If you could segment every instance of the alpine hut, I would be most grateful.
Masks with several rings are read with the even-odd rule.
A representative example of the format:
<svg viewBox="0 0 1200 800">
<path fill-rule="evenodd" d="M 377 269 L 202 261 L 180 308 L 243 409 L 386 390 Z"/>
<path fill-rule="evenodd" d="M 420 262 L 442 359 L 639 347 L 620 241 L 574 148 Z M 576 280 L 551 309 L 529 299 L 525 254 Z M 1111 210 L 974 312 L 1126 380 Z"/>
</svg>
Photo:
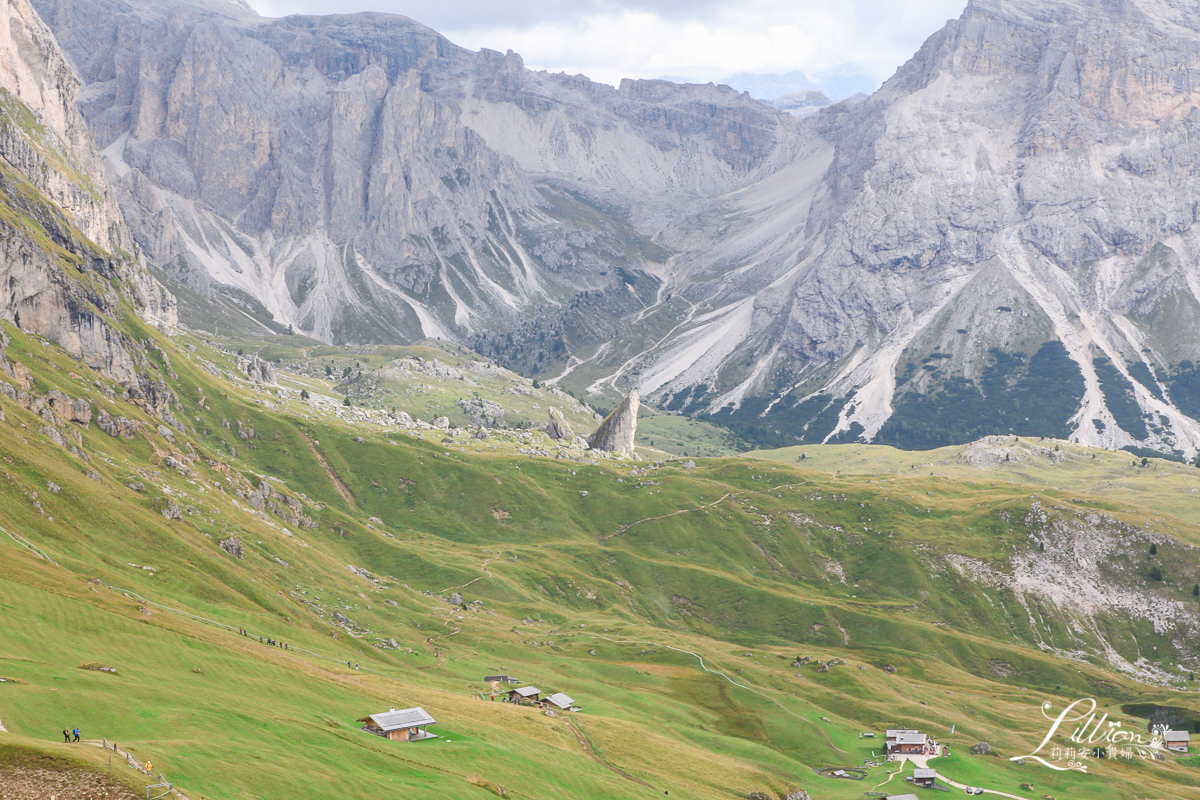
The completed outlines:
<svg viewBox="0 0 1200 800">
<path fill-rule="evenodd" d="M 395 741 L 411 742 L 438 737 L 425 729 L 437 722 L 423 709 L 419 707 L 398 710 L 393 707 L 387 712 L 374 714 L 359 720 L 363 724 L 363 730 Z"/>
<path fill-rule="evenodd" d="M 564 693 L 560 692 L 548 696 L 544 701 L 563 710 L 576 710 L 575 701 Z"/>
<path fill-rule="evenodd" d="M 1187 752 L 1190 740 L 1190 736 L 1187 731 L 1177 730 L 1165 730 L 1162 735 L 1164 746 L 1169 750 L 1177 752 Z"/>
<path fill-rule="evenodd" d="M 538 702 L 541 690 L 533 686 L 526 686 L 511 690 L 508 694 L 510 702 L 518 703 L 523 702 Z"/>
<path fill-rule="evenodd" d="M 925 753 L 928 742 L 927 734 L 922 734 L 912 730 L 902 730 L 892 731 L 888 730 L 887 734 L 886 745 L 888 756 L 908 754 L 919 755 Z"/>
<path fill-rule="evenodd" d="M 916 768 L 913 773 L 912 780 L 914 784 L 923 788 L 934 788 L 937 775 L 936 770 L 931 768 Z"/>
</svg>

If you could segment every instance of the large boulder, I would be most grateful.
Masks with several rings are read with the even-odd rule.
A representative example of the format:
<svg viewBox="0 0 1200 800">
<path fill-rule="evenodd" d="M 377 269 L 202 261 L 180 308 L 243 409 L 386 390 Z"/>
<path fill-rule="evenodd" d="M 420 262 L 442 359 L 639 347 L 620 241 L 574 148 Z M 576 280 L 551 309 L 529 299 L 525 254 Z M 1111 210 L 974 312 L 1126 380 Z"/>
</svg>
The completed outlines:
<svg viewBox="0 0 1200 800">
<path fill-rule="evenodd" d="M 238 356 L 238 369 L 251 381 L 261 385 L 274 386 L 278 385 L 273 364 L 263 359 L 255 353 L 248 356 Z"/>
<path fill-rule="evenodd" d="M 565 419 L 562 413 L 559 409 L 552 407 L 548 409 L 548 421 L 546 432 L 549 437 L 555 440 L 569 440 L 574 436 L 574 432 L 571 426 Z"/>
<path fill-rule="evenodd" d="M 640 398 L 635 389 L 624 400 L 601 424 L 593 434 L 587 439 L 590 449 L 612 452 L 628 457 L 635 456 L 635 438 Z"/>
</svg>

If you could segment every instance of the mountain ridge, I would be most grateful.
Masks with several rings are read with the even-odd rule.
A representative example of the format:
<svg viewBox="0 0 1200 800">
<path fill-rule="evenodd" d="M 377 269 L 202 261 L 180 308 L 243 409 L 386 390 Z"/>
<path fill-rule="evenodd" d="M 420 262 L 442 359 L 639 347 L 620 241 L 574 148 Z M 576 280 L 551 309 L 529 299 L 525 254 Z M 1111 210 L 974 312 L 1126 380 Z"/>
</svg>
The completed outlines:
<svg viewBox="0 0 1200 800">
<path fill-rule="evenodd" d="M 1200 453 L 1189 368 L 1200 356 L 1186 331 L 1200 324 L 1200 284 L 1190 272 L 1195 259 L 1191 68 L 1200 24 L 1184 2 L 972 1 L 868 100 L 835 103 L 801 121 L 721 87 L 625 80 L 617 89 L 572 76 L 530 72 L 515 53 L 465 51 L 410 19 L 377 14 L 268 20 L 209 2 L 133 3 L 131 13 L 102 14 L 104 3 L 37 0 L 89 84 L 82 106 L 116 170 L 123 207 L 151 261 L 205 295 L 226 297 L 329 342 L 413 341 L 427 335 L 456 339 L 513 368 L 609 402 L 634 387 L 651 403 L 726 424 L 759 441 L 883 440 L 906 446 L 944 444 L 987 433 L 1055 433 L 1095 446 L 1140 448 L 1190 460 Z M 1080 399 L 1067 418 L 1044 430 L 938 427 L 936 407 L 964 417 L 971 408 L 1005 403 L 1051 341 L 1067 351 L 1053 391 Z M 206 58 L 222 47 L 238 65 L 221 74 Z"/>
</svg>

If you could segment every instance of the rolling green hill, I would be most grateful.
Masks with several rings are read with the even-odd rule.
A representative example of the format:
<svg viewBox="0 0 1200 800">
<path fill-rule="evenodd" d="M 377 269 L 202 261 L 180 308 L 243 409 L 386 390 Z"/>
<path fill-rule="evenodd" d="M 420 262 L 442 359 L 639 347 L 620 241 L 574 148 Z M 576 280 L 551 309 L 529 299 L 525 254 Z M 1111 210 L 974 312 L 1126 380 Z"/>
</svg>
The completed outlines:
<svg viewBox="0 0 1200 800">
<path fill-rule="evenodd" d="M 889 775 L 876 766 L 863 783 L 816 775 L 825 766 L 859 766 L 880 744 L 857 734 L 905 724 L 935 734 L 956 751 L 941 769 L 951 777 L 1030 797 L 1188 797 L 1200 782 L 1193 766 L 1097 761 L 1085 776 L 968 754 L 969 745 L 986 740 L 1006 757 L 1030 751 L 1045 733 L 1039 705 L 1093 696 L 1132 726 L 1121 705 L 1172 706 L 1195 712 L 1192 576 L 1200 575 L 1196 529 L 1186 514 L 1111 497 L 1087 454 L 1059 469 L 1058 490 L 1035 472 L 987 481 L 967 467 L 953 473 L 901 465 L 878 448 L 756 458 L 645 461 L 528 455 L 549 444 L 540 432 L 483 440 L 368 421 L 300 398 L 295 390 L 234 379 L 236 356 L 181 333 L 170 339 L 129 316 L 121 324 L 148 347 L 149 369 L 173 395 L 173 428 L 51 344 L 7 326 L 9 358 L 29 371 L 24 408 L 19 380 L 0 402 L 0 490 L 4 496 L 0 605 L 7 624 L 0 633 L 0 741 L 62 752 L 58 731 L 73 724 L 149 760 L 192 798 L 333 798 L 349 793 L 448 797 L 729 797 L 802 786 L 816 798 L 856 798 Z M 1090 578 L 1108 589 L 1181 605 L 1166 622 L 1100 603 L 1084 614 L 1073 601 L 1006 584 L 1004 576 L 1038 577 L 1030 563 L 1069 564 L 1074 545 L 1090 536 L 1109 539 L 1111 569 Z M 360 731 L 355 720 L 375 711 L 419 704 L 438 719 L 441 738 L 412 744 L 390 743 Z M 483 675 L 500 673 L 573 696 L 584 711 L 555 715 L 491 700 Z M 96 411 L 87 426 L 33 411 L 52 386 Z M 100 410 L 141 425 L 129 440 L 99 429 Z M 219 546 L 233 537 L 243 546 L 241 559 Z M 1156 565 L 1165 579 L 1150 582 L 1139 571 Z"/>
</svg>

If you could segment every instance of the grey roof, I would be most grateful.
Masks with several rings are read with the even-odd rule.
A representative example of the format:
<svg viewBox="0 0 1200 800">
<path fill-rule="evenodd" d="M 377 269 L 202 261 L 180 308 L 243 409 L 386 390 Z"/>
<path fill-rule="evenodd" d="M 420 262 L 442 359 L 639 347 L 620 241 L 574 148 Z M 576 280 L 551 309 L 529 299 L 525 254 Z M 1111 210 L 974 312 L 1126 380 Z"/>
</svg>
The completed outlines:
<svg viewBox="0 0 1200 800">
<path fill-rule="evenodd" d="M 913 732 L 901 732 L 896 735 L 895 740 L 895 744 L 919 744 L 924 745 L 927 739 L 927 735 Z"/>
<path fill-rule="evenodd" d="M 906 733 L 917 733 L 918 731 L 914 729 L 886 729 L 886 736 L 891 738 L 899 734 Z"/>
<path fill-rule="evenodd" d="M 532 695 L 536 695 L 541 694 L 541 690 L 533 686 L 527 686 L 513 690 L 522 697 L 528 697 Z"/>
<path fill-rule="evenodd" d="M 1163 737 L 1164 741 L 1181 741 L 1186 742 L 1190 741 L 1190 734 L 1186 731 L 1181 731 L 1169 730 L 1163 732 Z"/>
<path fill-rule="evenodd" d="M 386 732 L 400 729 L 435 724 L 437 723 L 429 714 L 419 707 L 396 710 L 371 715 L 365 719 L 369 720 Z"/>
<path fill-rule="evenodd" d="M 566 709 L 575 704 L 575 701 L 570 697 L 564 693 L 559 692 L 543 699 L 563 709 Z"/>
<path fill-rule="evenodd" d="M 916 768 L 913 773 L 913 777 L 918 779 L 927 778 L 936 778 L 937 773 L 936 769 L 928 768 Z"/>
<path fill-rule="evenodd" d="M 916 794 L 908 793 L 909 794 L 897 795 L 888 795 L 884 800 L 920 800 Z"/>
</svg>

